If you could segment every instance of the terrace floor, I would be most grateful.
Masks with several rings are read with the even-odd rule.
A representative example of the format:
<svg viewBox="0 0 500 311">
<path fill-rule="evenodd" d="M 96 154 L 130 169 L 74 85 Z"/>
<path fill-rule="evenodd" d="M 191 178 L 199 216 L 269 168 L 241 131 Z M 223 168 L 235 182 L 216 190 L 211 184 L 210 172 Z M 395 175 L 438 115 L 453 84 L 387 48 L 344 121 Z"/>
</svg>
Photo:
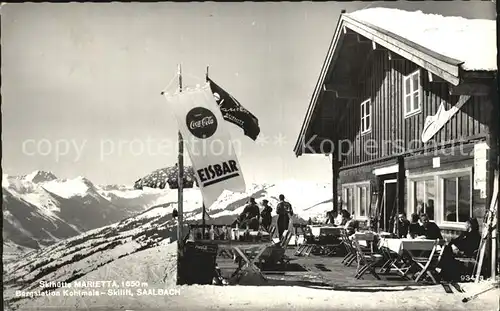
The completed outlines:
<svg viewBox="0 0 500 311">
<path fill-rule="evenodd" d="M 365 287 L 367 292 L 371 290 L 368 288 L 378 287 L 377 292 L 382 286 L 386 291 L 395 290 L 390 287 L 395 287 L 420 286 L 420 284 L 410 280 L 403 279 L 394 272 L 387 275 L 380 275 L 381 280 L 378 280 L 369 273 L 365 273 L 362 279 L 356 279 L 354 276 L 356 272 L 356 265 L 355 261 L 349 268 L 341 263 L 343 256 L 321 256 L 311 255 L 307 257 L 300 257 L 294 256 L 295 248 L 288 248 L 286 254 L 289 258 L 293 258 L 285 271 L 270 271 L 262 270 L 269 282 L 265 285 L 310 286 L 314 287 L 322 286 L 345 290 L 354 289 L 358 291 Z M 236 265 L 232 260 L 219 257 L 217 260 L 223 276 L 228 277 L 236 269 Z"/>
</svg>

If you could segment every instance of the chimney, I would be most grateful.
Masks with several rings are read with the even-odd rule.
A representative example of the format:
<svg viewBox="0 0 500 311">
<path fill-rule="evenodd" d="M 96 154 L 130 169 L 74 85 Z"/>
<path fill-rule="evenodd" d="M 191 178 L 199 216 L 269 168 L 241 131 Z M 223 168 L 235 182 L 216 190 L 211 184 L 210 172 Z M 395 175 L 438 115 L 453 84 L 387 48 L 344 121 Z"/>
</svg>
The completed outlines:
<svg viewBox="0 0 500 311">
<path fill-rule="evenodd" d="M 341 14 L 342 14 L 346 13 L 346 10 L 344 8 L 342 11 L 341 9 Z"/>
</svg>

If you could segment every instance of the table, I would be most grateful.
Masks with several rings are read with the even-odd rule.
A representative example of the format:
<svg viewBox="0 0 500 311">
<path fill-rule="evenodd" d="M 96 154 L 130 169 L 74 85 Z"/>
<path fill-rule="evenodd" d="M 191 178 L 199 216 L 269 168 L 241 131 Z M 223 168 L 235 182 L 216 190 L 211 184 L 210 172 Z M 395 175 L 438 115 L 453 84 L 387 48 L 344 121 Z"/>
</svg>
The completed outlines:
<svg viewBox="0 0 500 311">
<path fill-rule="evenodd" d="M 402 255 L 403 251 L 405 250 L 409 252 L 416 251 L 431 251 L 434 246 L 435 240 L 417 239 L 403 239 L 385 238 L 381 238 L 379 243 L 379 247 L 383 247 L 397 254 Z"/>
<path fill-rule="evenodd" d="M 230 234 L 235 236 L 236 235 L 236 231 L 238 230 L 239 234 L 238 239 L 238 241 L 232 240 L 234 242 L 240 242 L 239 239 L 240 237 L 244 236 L 244 235 L 246 231 L 245 229 L 238 229 L 233 228 L 230 230 L 234 233 Z M 271 241 L 271 237 L 269 233 L 261 230 L 260 233 L 262 242 L 263 241 Z M 248 232 L 251 238 L 255 238 L 259 235 L 259 231 L 248 230 L 250 231 Z"/>
<path fill-rule="evenodd" d="M 254 242 L 237 241 L 229 240 L 208 240 L 207 243 L 214 244 L 218 245 L 219 250 L 231 250 L 235 252 L 242 260 L 238 266 L 237 270 L 233 274 L 230 280 L 230 284 L 237 284 L 241 278 L 246 272 L 256 274 L 262 280 L 260 281 L 266 282 L 267 280 L 264 276 L 259 268 L 255 264 L 259 259 L 267 248 L 274 244 L 268 241 Z M 248 258 L 247 252 L 252 249 L 256 250 L 255 254 L 252 258 Z"/>
<path fill-rule="evenodd" d="M 350 240 L 356 239 L 362 247 L 370 247 L 371 252 L 375 251 L 374 250 L 374 245 L 375 238 L 377 235 L 377 233 L 370 231 L 360 231 L 356 232 L 350 236 L 349 237 Z"/>
<path fill-rule="evenodd" d="M 409 239 L 405 238 L 401 239 L 393 238 L 381 238 L 379 242 L 379 248 L 384 252 L 388 259 L 381 269 L 385 273 L 389 273 L 391 269 L 395 270 L 405 278 L 411 264 L 406 264 L 403 256 L 405 252 L 411 257 L 415 257 L 417 252 L 421 254 L 424 252 L 430 252 L 434 248 L 435 240 L 419 239 Z M 396 262 L 402 262 L 403 266 L 398 266 Z"/>
<path fill-rule="evenodd" d="M 327 225 L 319 224 L 317 225 L 304 225 L 305 231 L 303 228 L 305 235 L 305 243 L 297 248 L 295 254 L 297 256 L 308 256 L 314 251 L 316 252 L 319 248 L 319 252 L 323 255 L 329 256 L 333 254 L 337 251 L 338 246 L 340 245 L 340 241 L 332 240 L 328 239 L 328 237 L 335 237 L 337 238 L 341 236 L 342 227 L 338 227 L 331 225 Z"/>
<path fill-rule="evenodd" d="M 356 238 L 359 242 L 359 240 L 364 241 L 374 241 L 375 237 L 377 234 L 374 232 L 368 231 L 364 232 L 358 231 L 360 232 L 355 232 L 354 234 L 350 236 L 351 239 Z"/>
<path fill-rule="evenodd" d="M 341 231 L 342 227 L 338 227 L 321 225 L 308 225 L 307 227 L 313 236 L 317 237 L 321 235 L 326 235 L 341 236 Z"/>
<path fill-rule="evenodd" d="M 392 234 L 388 232 L 379 232 L 378 235 L 379 237 L 384 238 L 389 238 L 394 234 Z"/>
</svg>

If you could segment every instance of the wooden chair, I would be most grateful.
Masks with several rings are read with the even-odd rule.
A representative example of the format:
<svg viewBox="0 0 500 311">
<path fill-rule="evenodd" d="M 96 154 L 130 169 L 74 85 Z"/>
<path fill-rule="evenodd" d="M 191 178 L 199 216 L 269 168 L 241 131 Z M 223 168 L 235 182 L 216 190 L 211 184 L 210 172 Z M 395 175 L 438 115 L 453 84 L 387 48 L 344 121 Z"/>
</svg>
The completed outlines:
<svg viewBox="0 0 500 311">
<path fill-rule="evenodd" d="M 424 276 L 430 278 L 434 284 L 438 284 L 433 274 L 438 274 L 436 270 L 437 265 L 441 259 L 444 249 L 442 245 L 438 251 L 438 247 L 442 244 L 440 240 L 436 239 L 428 257 L 412 256 L 412 260 L 420 270 L 416 274 L 415 282 L 419 282 L 419 281 L 423 280 Z M 424 251 L 428 249 L 419 249 Z M 412 250 L 420 250 L 416 248 Z"/>
<path fill-rule="evenodd" d="M 455 256 L 455 259 L 465 266 L 463 267 L 465 267 L 471 275 L 473 271 L 477 265 L 478 254 L 478 250 L 475 250 L 472 255 L 466 256 L 468 255 L 459 256 Z"/>
<path fill-rule="evenodd" d="M 316 245 L 313 243 L 313 237 L 311 232 L 306 225 L 303 229 L 304 239 L 304 243 L 298 246 L 294 254 L 296 256 L 304 256 L 306 257 L 310 255 L 313 250 L 314 250 Z"/>
<path fill-rule="evenodd" d="M 291 259 L 285 255 L 286 250 L 293 236 L 293 232 L 288 230 L 284 230 L 283 237 L 280 242 L 274 244 L 267 247 L 265 251 L 262 254 L 259 259 L 259 263 L 263 265 L 273 265 L 280 264 L 285 266 L 288 265 Z"/>
<path fill-rule="evenodd" d="M 275 234 L 277 229 L 276 226 L 271 226 L 269 233 L 270 235 L 271 241 L 272 239 L 273 238 Z"/>
<path fill-rule="evenodd" d="M 379 244 L 379 250 L 384 257 L 385 262 L 380 269 L 379 274 L 389 274 L 390 270 L 395 270 L 401 277 L 405 279 L 409 279 L 407 274 L 412 266 L 411 260 L 409 260 L 407 256 L 403 254 L 396 253 L 392 251 L 383 245 Z"/>
<path fill-rule="evenodd" d="M 310 244 L 303 244 L 298 246 L 295 253 L 293 254 L 296 256 L 302 256 L 306 257 L 310 255 L 310 253 L 314 250 L 315 246 L 316 245 Z"/>
<path fill-rule="evenodd" d="M 371 273 L 375 278 L 379 280 L 381 279 L 375 270 L 375 265 L 384 259 L 384 257 L 382 254 L 367 252 L 363 249 L 355 237 L 352 242 L 356 251 L 358 265 L 357 266 L 357 271 L 354 278 L 360 279 L 367 271 Z"/>
<path fill-rule="evenodd" d="M 347 235 L 346 230 L 342 228 L 341 233 L 341 242 L 344 246 L 346 250 L 346 254 L 342 261 L 341 261 L 344 265 L 349 266 L 357 259 L 357 254 L 356 250 L 353 246 L 352 242 Z"/>
</svg>

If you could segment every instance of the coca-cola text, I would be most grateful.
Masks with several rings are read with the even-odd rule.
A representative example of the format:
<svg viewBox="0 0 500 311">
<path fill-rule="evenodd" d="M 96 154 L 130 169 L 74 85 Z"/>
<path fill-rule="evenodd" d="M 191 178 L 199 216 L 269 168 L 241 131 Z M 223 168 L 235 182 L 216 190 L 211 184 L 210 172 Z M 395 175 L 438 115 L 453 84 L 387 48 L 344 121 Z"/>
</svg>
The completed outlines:
<svg viewBox="0 0 500 311">
<path fill-rule="evenodd" d="M 203 128 L 209 125 L 215 124 L 214 123 L 214 118 L 211 116 L 207 116 L 200 120 L 190 122 L 190 129 L 195 130 L 193 129 Z"/>
</svg>

